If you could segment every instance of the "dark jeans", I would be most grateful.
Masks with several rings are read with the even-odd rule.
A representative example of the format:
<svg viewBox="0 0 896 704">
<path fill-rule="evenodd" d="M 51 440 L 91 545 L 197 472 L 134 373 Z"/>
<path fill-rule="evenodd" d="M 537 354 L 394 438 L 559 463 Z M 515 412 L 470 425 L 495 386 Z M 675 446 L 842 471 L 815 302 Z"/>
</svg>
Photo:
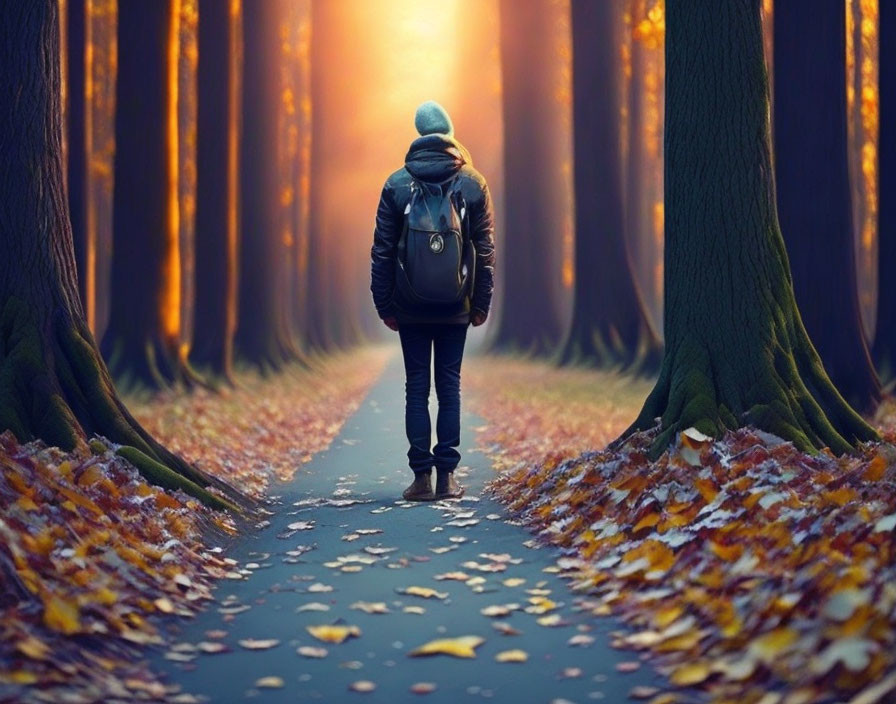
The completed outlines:
<svg viewBox="0 0 896 704">
<path fill-rule="evenodd" d="M 400 324 L 399 331 L 406 374 L 406 409 L 405 420 L 407 437 L 410 445 L 408 456 L 411 469 L 417 472 L 431 471 L 433 465 L 438 470 L 453 471 L 459 463 L 460 455 L 457 449 L 460 436 L 460 373 L 467 328 L 465 324 L 422 323 L 418 324 Z M 436 430 L 438 443 L 430 451 L 431 424 L 428 406 L 430 391 L 431 363 L 433 356 L 435 385 L 438 404 Z"/>
</svg>

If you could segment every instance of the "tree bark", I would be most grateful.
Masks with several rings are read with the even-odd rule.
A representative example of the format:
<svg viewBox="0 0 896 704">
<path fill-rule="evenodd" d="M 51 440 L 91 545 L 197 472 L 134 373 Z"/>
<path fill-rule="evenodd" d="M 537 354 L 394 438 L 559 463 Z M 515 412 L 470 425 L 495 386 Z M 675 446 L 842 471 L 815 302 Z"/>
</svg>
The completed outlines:
<svg viewBox="0 0 896 704">
<path fill-rule="evenodd" d="M 556 311 L 554 277 L 559 275 L 558 258 L 562 237 L 564 202 L 562 184 L 562 157 L 556 152 L 554 138 L 562 123 L 562 106 L 556 98 L 553 67 L 557 62 L 550 25 L 554 18 L 551 0 L 532 0 L 522 3 L 511 0 L 500 0 L 501 56 L 503 83 L 505 204 L 504 213 L 504 236 L 499 243 L 501 255 L 510 265 L 502 266 L 503 280 L 492 343 L 496 349 L 546 352 L 554 348 L 562 330 Z"/>
<path fill-rule="evenodd" d="M 896 261 L 896 201 L 893 196 L 896 192 L 896 133 L 893 128 L 896 117 L 896 6 L 891 2 L 881 2 L 879 8 L 879 125 L 881 125 L 878 148 L 879 197 L 878 226 L 878 287 L 876 325 L 876 334 L 873 348 L 874 358 L 881 372 L 891 379 L 896 375 L 896 277 L 893 272 Z"/>
<path fill-rule="evenodd" d="M 280 98 L 280 56 L 278 36 L 278 3 L 267 0 L 246 0 L 243 20 L 244 38 L 243 126 L 240 161 L 241 191 L 239 300 L 235 350 L 245 361 L 264 370 L 278 370 L 295 355 L 293 343 L 283 325 L 285 297 L 289 292 L 284 286 L 285 273 L 280 221 L 278 166 L 277 109 Z"/>
<path fill-rule="evenodd" d="M 851 405 L 870 413 L 881 398 L 880 384 L 870 358 L 863 328 L 857 285 L 854 227 L 849 176 L 845 57 L 845 13 L 843 0 L 789 0 L 774 6 L 775 42 L 775 171 L 779 220 L 790 258 L 794 287 L 804 324 L 832 381 Z"/>
<path fill-rule="evenodd" d="M 119 58 L 117 84 L 116 137 L 110 319 L 103 341 L 103 352 L 113 373 L 122 383 L 158 388 L 186 378 L 186 364 L 181 355 L 179 221 L 176 175 L 178 154 L 171 135 L 176 114 L 172 109 L 169 91 L 178 87 L 169 77 L 170 64 L 178 58 L 169 50 L 177 28 L 172 21 L 176 0 L 145 2 L 141 0 L 121 0 L 119 7 Z"/>
<path fill-rule="evenodd" d="M 87 11 L 87 0 L 70 0 L 66 5 L 65 57 L 66 65 L 65 115 L 66 145 L 66 181 L 80 296 L 87 321 L 92 320 L 92 272 L 89 267 L 90 257 L 96 255 L 90 251 L 96 247 L 87 222 L 88 180 L 88 165 L 89 161 L 86 110 L 86 60 L 85 53 L 89 19 Z"/>
<path fill-rule="evenodd" d="M 623 0 L 607 0 L 597 3 L 587 0 L 572 0 L 574 177 L 575 191 L 575 272 L 572 321 L 561 348 L 560 361 L 564 363 L 586 363 L 608 365 L 637 363 L 642 368 L 656 370 L 662 357 L 660 341 L 647 318 L 641 293 L 634 278 L 630 257 L 626 248 L 625 213 L 622 184 L 621 122 L 619 79 L 621 73 L 618 48 L 622 22 Z"/>
<path fill-rule="evenodd" d="M 237 315 L 237 283 L 239 240 L 239 198 L 242 48 L 241 3 L 216 0 L 200 0 L 199 12 L 196 251 L 196 302 L 194 340 L 191 356 L 193 362 L 217 377 L 233 382 L 233 354 Z"/>
<path fill-rule="evenodd" d="M 68 450 L 88 436 L 98 434 L 125 446 L 119 450 L 150 480 L 165 487 L 182 489 L 213 506 L 235 508 L 232 503 L 206 491 L 212 484 L 236 498 L 237 493 L 222 482 L 211 478 L 163 448 L 133 419 L 119 399 L 85 321 L 78 291 L 72 234 L 63 180 L 58 1 L 35 0 L 27 3 L 0 3 L 0 94 L 17 98 L 0 101 L 0 162 L 6 166 L 0 173 L 0 255 L 9 265 L 0 267 L 0 430 L 10 429 L 21 442 L 37 438 Z"/>
<path fill-rule="evenodd" d="M 828 377 L 802 323 L 794 295 L 786 251 L 777 220 L 771 158 L 768 85 L 763 53 L 759 0 L 717 3 L 671 0 L 667 3 L 665 181 L 666 242 L 665 249 L 665 312 L 666 352 L 658 381 L 629 432 L 651 428 L 661 416 L 661 431 L 650 448 L 653 458 L 662 453 L 679 432 L 691 427 L 718 438 L 725 430 L 751 425 L 785 438 L 805 451 L 828 446 L 837 454 L 852 450 L 860 442 L 878 438 L 874 430 L 845 402 Z"/>
</svg>

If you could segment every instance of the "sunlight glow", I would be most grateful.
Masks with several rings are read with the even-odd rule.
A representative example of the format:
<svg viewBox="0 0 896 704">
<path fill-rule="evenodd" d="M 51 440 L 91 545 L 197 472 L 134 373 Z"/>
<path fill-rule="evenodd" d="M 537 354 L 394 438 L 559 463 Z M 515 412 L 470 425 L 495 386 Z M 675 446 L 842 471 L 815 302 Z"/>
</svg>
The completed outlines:
<svg viewBox="0 0 896 704">
<path fill-rule="evenodd" d="M 178 69 L 180 46 L 181 0 L 171 0 L 172 5 L 170 15 L 167 68 L 168 72 L 167 111 L 168 182 L 166 247 L 165 256 L 165 277 L 161 305 L 163 331 L 166 337 L 175 347 L 179 346 L 181 289 L 179 178 L 179 160 L 178 83 L 179 73 Z"/>
</svg>

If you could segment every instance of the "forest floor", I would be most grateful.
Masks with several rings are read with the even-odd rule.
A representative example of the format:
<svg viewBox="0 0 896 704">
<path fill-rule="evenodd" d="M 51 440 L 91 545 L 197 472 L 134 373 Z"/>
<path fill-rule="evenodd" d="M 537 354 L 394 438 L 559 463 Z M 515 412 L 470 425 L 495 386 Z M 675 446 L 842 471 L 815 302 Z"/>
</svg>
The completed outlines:
<svg viewBox="0 0 896 704">
<path fill-rule="evenodd" d="M 561 548 L 565 557 L 558 563 L 574 591 L 590 594 L 594 614 L 613 614 L 632 630 L 614 639 L 614 647 L 638 651 L 676 686 L 699 692 L 703 700 L 749 704 L 882 703 L 896 701 L 896 449 L 896 402 L 885 401 L 874 420 L 885 442 L 869 445 L 856 457 L 808 456 L 771 435 L 744 429 L 715 442 L 690 429 L 654 464 L 645 455 L 654 433 L 640 433 L 617 450 L 601 450 L 634 418 L 650 385 L 606 373 L 555 369 L 544 363 L 521 360 L 485 360 L 468 368 L 467 381 L 475 410 L 485 418 L 478 441 L 505 472 L 491 487 L 493 495 L 542 540 Z"/>
<path fill-rule="evenodd" d="M 115 455 L 113 445 L 93 442 L 66 453 L 34 443 L 22 446 L 8 433 L 0 436 L 0 691 L 0 702 L 40 701 L 75 702 L 130 701 L 164 696 L 166 690 L 138 659 L 144 647 L 164 643 L 152 617 L 167 614 L 190 618 L 212 597 L 212 586 L 220 579 L 243 579 L 241 569 L 219 546 L 238 531 L 234 523 L 181 493 L 167 492 L 146 483 L 132 466 Z M 313 360 L 310 370 L 292 368 L 270 379 L 248 372 L 238 374 L 238 387 L 219 391 L 171 392 L 126 400 L 130 409 L 160 439 L 211 474 L 217 475 L 259 498 L 272 482 L 287 480 L 304 463 L 330 444 L 380 373 L 389 353 L 382 349 L 367 349 Z"/>
<path fill-rule="evenodd" d="M 526 359 L 473 357 L 464 362 L 463 476 L 469 494 L 460 500 L 415 506 L 396 498 L 405 484 L 402 375 L 395 349 L 376 348 L 315 360 L 312 369 L 265 378 L 241 373 L 239 388 L 130 398 L 127 404 L 155 435 L 186 457 L 262 500 L 268 514 L 254 526 L 237 526 L 187 497 L 148 486 L 112 449 L 94 443 L 66 454 L 0 437 L 0 701 L 212 701 L 364 698 L 391 702 L 426 694 L 431 701 L 466 699 L 560 702 L 644 700 L 656 704 L 735 701 L 745 704 L 884 703 L 896 694 L 896 546 L 896 455 L 888 444 L 868 447 L 858 458 L 809 457 L 765 434 L 741 430 L 717 442 L 688 432 L 656 464 L 646 461 L 647 432 L 616 451 L 601 450 L 633 420 L 652 382 L 614 373 L 560 368 Z M 886 404 L 875 419 L 891 443 L 896 437 L 896 404 Z"/>
</svg>

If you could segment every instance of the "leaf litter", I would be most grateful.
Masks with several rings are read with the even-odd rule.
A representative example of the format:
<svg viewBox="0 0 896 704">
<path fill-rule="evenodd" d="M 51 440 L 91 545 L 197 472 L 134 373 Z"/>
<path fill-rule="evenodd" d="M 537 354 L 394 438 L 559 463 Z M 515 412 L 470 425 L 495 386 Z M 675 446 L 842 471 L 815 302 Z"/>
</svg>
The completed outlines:
<svg viewBox="0 0 896 704">
<path fill-rule="evenodd" d="M 216 545 L 237 532 L 229 516 L 209 510 L 187 495 L 148 484 L 128 462 L 115 454 L 116 446 L 97 437 L 67 453 L 36 442 L 21 445 L 9 432 L 0 435 L 0 579 L 4 587 L 0 611 L 0 700 L 28 700 L 30 688 L 43 699 L 79 702 L 175 697 L 191 701 L 174 686 L 160 683 L 141 657 L 142 646 L 165 643 L 166 634 L 157 630 L 155 615 L 190 618 L 212 598 L 211 587 L 217 579 L 239 579 L 270 564 L 261 559 L 242 569 Z M 130 410 L 152 435 L 206 472 L 240 488 L 253 497 L 262 497 L 272 480 L 288 478 L 303 463 L 328 446 L 378 374 L 387 356 L 379 349 L 332 356 L 318 369 L 286 373 L 270 379 L 241 372 L 236 389 L 173 391 L 126 400 Z M 172 645 L 164 656 L 185 661 L 203 653 L 212 655 L 229 649 L 223 642 Z M 224 621 L 251 607 L 232 603 L 222 606 Z M 266 647 L 265 639 L 244 639 L 241 647 Z"/>
<path fill-rule="evenodd" d="M 638 434 L 616 450 L 594 451 L 622 432 L 643 399 L 637 383 L 612 374 L 551 369 L 533 362 L 475 361 L 471 377 L 475 410 L 488 420 L 478 440 L 504 471 L 490 486 L 491 493 L 544 541 L 561 547 L 566 555 L 555 568 L 581 593 L 576 607 L 600 615 L 614 614 L 631 628 L 616 635 L 613 646 L 642 652 L 677 687 L 703 690 L 709 701 L 883 704 L 896 690 L 896 551 L 892 537 L 896 524 L 896 409 L 884 409 L 877 419 L 886 442 L 864 446 L 856 457 L 835 458 L 828 453 L 808 455 L 767 433 L 744 428 L 715 441 L 690 428 L 657 462 L 648 462 L 646 451 L 656 431 Z M 571 388 L 570 379 L 594 395 L 592 400 Z M 640 667 L 638 661 L 618 664 L 621 672 Z M 591 644 L 577 635 L 570 645 Z M 483 395 L 485 378 L 494 393 Z M 609 415 L 607 402 L 618 407 Z"/>
</svg>

